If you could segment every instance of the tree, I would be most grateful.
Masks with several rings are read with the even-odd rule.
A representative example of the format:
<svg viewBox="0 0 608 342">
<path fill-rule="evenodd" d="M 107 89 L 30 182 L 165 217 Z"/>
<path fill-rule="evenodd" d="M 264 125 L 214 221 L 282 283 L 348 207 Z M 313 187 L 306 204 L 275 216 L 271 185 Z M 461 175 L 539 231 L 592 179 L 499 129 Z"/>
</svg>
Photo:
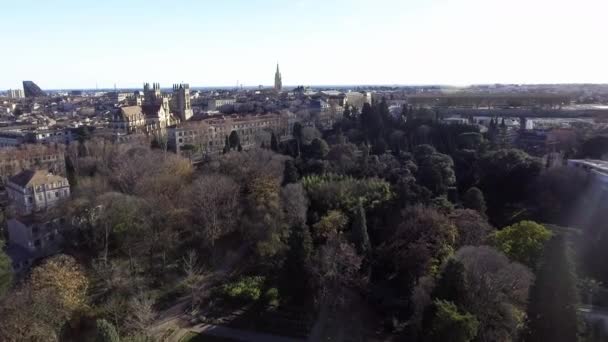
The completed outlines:
<svg viewBox="0 0 608 342">
<path fill-rule="evenodd" d="M 235 230 L 239 211 L 240 187 L 233 179 L 227 176 L 216 174 L 205 174 L 193 182 L 190 193 L 190 212 L 192 216 L 195 237 L 199 238 L 199 241 L 212 247 L 218 239 Z"/>
<path fill-rule="evenodd" d="M 537 278 L 531 290 L 530 301 L 528 308 L 528 324 L 525 341 L 576 341 L 578 337 L 578 328 L 577 309 L 579 302 L 577 296 L 578 291 L 576 279 L 573 268 L 574 264 L 568 254 L 568 249 L 565 239 L 562 235 L 557 235 L 548 241 L 537 274 Z"/>
<path fill-rule="evenodd" d="M 346 242 L 337 234 L 332 234 L 325 244 L 314 254 L 312 265 L 313 278 L 317 286 L 318 291 L 318 299 L 322 306 L 326 306 L 332 308 L 340 307 L 346 304 L 348 300 L 348 289 L 357 286 L 361 280 L 359 275 L 359 271 L 362 263 L 362 258 L 358 256 L 354 247 L 350 244 Z"/>
<path fill-rule="evenodd" d="M 141 334 L 145 335 L 150 324 L 154 318 L 153 306 L 154 302 L 152 298 L 140 292 L 129 300 L 128 305 L 128 309 L 129 313 L 126 319 L 126 325 L 131 333 L 134 335 Z"/>
<path fill-rule="evenodd" d="M 582 144 L 580 154 L 580 158 L 602 159 L 602 158 L 608 151 L 608 136 L 596 136 L 587 140 Z"/>
<path fill-rule="evenodd" d="M 434 316 L 432 320 L 432 327 L 429 335 L 427 341 L 448 342 L 466 342 L 471 341 L 476 337 L 479 323 L 475 316 L 467 312 L 461 312 L 455 304 L 449 301 L 436 299 L 433 303 Z"/>
<path fill-rule="evenodd" d="M 454 172 L 454 163 L 450 156 L 436 152 L 434 148 L 428 145 L 421 145 L 416 147 L 414 154 L 418 168 L 416 177 L 420 183 L 437 195 L 445 194 L 449 188 L 455 184 L 456 180 Z"/>
<path fill-rule="evenodd" d="M 300 304 L 307 302 L 309 292 L 311 288 L 311 281 L 310 264 L 314 248 L 312 239 L 309 228 L 304 224 L 298 224 L 292 227 L 289 239 L 289 250 L 283 267 L 283 271 L 280 288 L 285 295 L 281 296 L 288 298 L 295 303 Z"/>
<path fill-rule="evenodd" d="M 289 159 L 285 161 L 285 167 L 283 177 L 283 184 L 295 183 L 298 181 L 299 175 L 298 171 L 295 165 L 295 163 L 293 159 Z"/>
<path fill-rule="evenodd" d="M 348 218 L 342 211 L 338 210 L 331 210 L 325 215 L 316 223 L 313 226 L 313 233 L 316 239 L 326 239 L 335 234 L 336 234 L 345 229 L 345 228 L 348 223 Z"/>
<path fill-rule="evenodd" d="M 416 206 L 405 209 L 401 215 L 402 221 L 393 233 L 378 249 L 385 261 L 392 278 L 398 281 L 400 286 L 411 288 L 417 278 L 428 273 L 435 274 L 439 271 L 439 266 L 452 254 L 457 232 L 456 229 L 446 216 L 433 209 L 420 206 Z"/>
<path fill-rule="evenodd" d="M 534 279 L 533 275 L 527 267 L 515 262 L 510 262 L 506 255 L 490 247 L 484 246 L 477 247 L 467 246 L 456 251 L 454 258 L 464 265 L 466 284 L 466 297 L 460 307 L 476 316 L 479 322 L 477 341 L 512 341 L 517 339 L 525 319 L 525 310 L 529 289 Z"/>
<path fill-rule="evenodd" d="M 279 145 L 278 140 L 274 132 L 272 132 L 271 135 L 271 140 L 270 142 L 271 150 L 275 152 L 279 152 Z"/>
<path fill-rule="evenodd" d="M 281 206 L 285 216 L 285 220 L 288 225 L 292 227 L 298 225 L 306 224 L 306 218 L 308 207 L 308 200 L 306 193 L 301 184 L 297 183 L 291 183 L 281 188 Z"/>
<path fill-rule="evenodd" d="M 529 189 L 534 183 L 542 168 L 542 165 L 538 159 L 530 156 L 526 153 L 520 150 L 514 149 L 502 149 L 484 154 L 480 160 L 480 166 L 481 174 L 480 187 L 483 191 L 488 207 L 488 215 L 499 223 L 504 222 L 500 218 L 509 214 L 505 207 L 519 202 L 524 200 L 528 197 Z"/>
<path fill-rule="evenodd" d="M 225 154 L 229 152 L 231 150 L 229 138 L 227 137 L 225 137 L 225 142 L 223 150 L 223 154 Z"/>
<path fill-rule="evenodd" d="M 350 105 L 346 104 L 344 107 L 343 116 L 343 118 L 348 120 L 349 119 L 351 118 L 351 114 Z"/>
<path fill-rule="evenodd" d="M 301 137 L 301 143 L 304 145 L 310 145 L 313 141 L 314 139 L 321 138 L 321 135 L 322 136 L 320 132 L 317 128 L 309 126 L 307 126 L 303 128 L 302 127 L 300 139 Z"/>
<path fill-rule="evenodd" d="M 58 300 L 58 302 L 66 311 L 71 312 L 83 306 L 87 299 L 86 295 L 88 286 L 88 281 L 81 267 L 74 258 L 61 254 L 48 259 L 41 265 L 33 269 L 30 281 L 34 293 L 48 292 L 54 295 Z"/>
<path fill-rule="evenodd" d="M 468 209 L 472 209 L 478 212 L 483 215 L 485 215 L 486 207 L 485 200 L 482 191 L 476 187 L 472 187 L 468 189 L 463 198 L 463 206 Z"/>
<path fill-rule="evenodd" d="M 511 259 L 524 264 L 533 269 L 536 267 L 536 263 L 541 255 L 546 241 L 550 239 L 552 233 L 542 225 L 532 221 L 522 221 L 502 229 L 493 233 L 490 238 L 492 243 L 496 248 L 504 253 Z"/>
<path fill-rule="evenodd" d="M 198 304 L 198 292 L 200 285 L 201 280 L 203 275 L 201 270 L 198 265 L 198 255 L 195 250 L 191 250 L 183 257 L 182 266 L 185 276 L 184 283 L 189 290 L 190 294 L 191 307 L 193 312 Z"/>
<path fill-rule="evenodd" d="M 5 254 L 4 249 L 4 242 L 0 239 L 0 300 L 7 293 L 12 283 L 12 276 L 13 278 L 12 270 L 12 266 L 10 258 Z"/>
<path fill-rule="evenodd" d="M 96 324 L 97 335 L 95 341 L 96 342 L 120 342 L 119 334 L 114 326 L 109 322 L 104 319 L 97 319 Z"/>
<path fill-rule="evenodd" d="M 463 305 L 466 303 L 467 289 L 467 282 L 464 265 L 456 259 L 452 258 L 448 260 L 440 274 L 435 287 L 432 292 L 431 296 L 438 299 L 447 300 L 455 303 L 459 305 Z"/>
<path fill-rule="evenodd" d="M 311 143 L 310 146 L 310 155 L 312 158 L 321 159 L 325 158 L 329 151 L 329 148 L 327 144 L 323 139 L 319 138 L 314 138 Z"/>
<path fill-rule="evenodd" d="M 457 209 L 448 214 L 451 221 L 455 226 L 458 232 L 457 246 L 461 247 L 469 245 L 474 246 L 482 245 L 486 243 L 490 235 L 494 229 L 488 222 L 487 219 L 478 212 L 470 209 Z"/>
<path fill-rule="evenodd" d="M 302 140 L 302 129 L 303 129 L 302 125 L 298 122 L 295 122 L 292 129 L 292 134 L 296 141 L 297 145 L 297 156 L 299 156 L 301 152 Z"/>
<path fill-rule="evenodd" d="M 233 130 L 230 134 L 228 140 L 230 149 L 237 149 L 240 144 L 240 139 L 237 131 Z"/>
<path fill-rule="evenodd" d="M 371 249 L 371 245 L 367 229 L 365 209 L 360 201 L 356 208 L 352 224 L 352 239 L 357 250 L 359 255 L 366 256 L 370 255 Z"/>
</svg>

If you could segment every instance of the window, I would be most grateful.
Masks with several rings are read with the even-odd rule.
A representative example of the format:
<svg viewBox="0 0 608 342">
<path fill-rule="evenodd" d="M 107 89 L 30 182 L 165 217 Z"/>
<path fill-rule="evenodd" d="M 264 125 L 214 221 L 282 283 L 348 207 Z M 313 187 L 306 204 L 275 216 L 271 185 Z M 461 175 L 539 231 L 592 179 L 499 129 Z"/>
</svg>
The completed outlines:
<svg viewBox="0 0 608 342">
<path fill-rule="evenodd" d="M 60 197 L 60 191 L 56 191 L 55 193 L 55 197 L 58 198 Z"/>
</svg>

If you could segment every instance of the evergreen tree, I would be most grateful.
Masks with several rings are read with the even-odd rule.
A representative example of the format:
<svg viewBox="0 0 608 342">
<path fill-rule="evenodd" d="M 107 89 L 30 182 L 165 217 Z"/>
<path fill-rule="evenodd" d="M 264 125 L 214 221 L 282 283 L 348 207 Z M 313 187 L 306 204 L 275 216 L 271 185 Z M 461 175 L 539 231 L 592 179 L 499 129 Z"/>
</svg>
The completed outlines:
<svg viewBox="0 0 608 342">
<path fill-rule="evenodd" d="M 434 313 L 429 334 L 425 336 L 424 340 L 436 342 L 467 342 L 471 341 L 476 337 L 479 327 L 479 322 L 474 315 L 467 312 L 461 312 L 453 302 L 437 299 L 432 303 Z"/>
<path fill-rule="evenodd" d="M 297 153 L 298 157 L 301 153 L 302 137 L 302 132 L 303 128 L 301 124 L 297 121 L 293 126 L 293 130 L 292 134 L 296 141 L 297 145 Z"/>
<path fill-rule="evenodd" d="M 97 330 L 97 334 L 95 342 L 118 342 L 120 341 L 118 333 L 116 329 L 112 324 L 107 321 L 103 319 L 98 319 L 96 322 Z"/>
<path fill-rule="evenodd" d="M 285 164 L 283 178 L 283 184 L 295 183 L 297 182 L 299 177 L 297 167 L 296 169 L 295 162 L 291 159 L 289 159 L 285 161 Z"/>
<path fill-rule="evenodd" d="M 278 140 L 274 132 L 272 132 L 271 135 L 271 143 L 270 141 L 271 150 L 275 152 L 279 152 L 279 145 Z"/>
<path fill-rule="evenodd" d="M 475 187 L 470 187 L 466 192 L 463 198 L 463 206 L 468 209 L 472 209 L 477 211 L 481 214 L 485 214 L 486 209 L 486 205 L 483 193 L 479 188 Z"/>
<path fill-rule="evenodd" d="M 466 299 L 467 290 L 464 265 L 459 261 L 454 259 L 450 259 L 445 266 L 440 275 L 432 294 L 432 297 L 439 299 L 447 300 L 455 303 L 459 305 L 463 305 Z"/>
<path fill-rule="evenodd" d="M 283 270 L 280 289 L 283 293 L 285 297 L 290 299 L 295 303 L 302 303 L 307 300 L 310 289 L 309 283 L 310 277 L 309 266 L 313 251 L 313 242 L 309 227 L 305 225 L 297 225 L 292 228 L 288 242 L 289 248 L 285 262 L 283 266 Z"/>
<path fill-rule="evenodd" d="M 532 286 L 528 308 L 528 314 L 529 322 L 525 341 L 552 341 L 556 342 L 577 341 L 578 326 L 577 311 L 578 303 L 576 279 L 573 268 L 573 262 L 568 254 L 565 238 L 560 234 L 548 241 L 539 269 L 536 273 L 536 280 Z"/>
<path fill-rule="evenodd" d="M 346 103 L 343 113 L 343 118 L 348 120 L 351 119 L 351 113 L 350 106 L 347 104 Z"/>
<path fill-rule="evenodd" d="M 230 147 L 229 138 L 227 137 L 225 137 L 225 145 L 223 149 L 223 153 L 225 154 L 229 152 L 230 151 Z"/>
<path fill-rule="evenodd" d="M 13 276 L 12 271 L 12 266 L 10 258 L 5 254 L 3 249 L 4 247 L 4 242 L 0 239 L 0 298 L 2 298 L 8 291 L 11 285 Z"/>
<path fill-rule="evenodd" d="M 355 210 L 352 226 L 352 238 L 355 245 L 359 254 L 364 255 L 368 255 L 371 251 L 371 245 L 367 229 L 365 208 L 364 210 L 361 199 L 359 199 L 359 202 Z"/>
<path fill-rule="evenodd" d="M 240 140 L 239 136 L 237 132 L 233 130 L 230 135 L 229 138 L 229 148 L 232 149 L 237 149 L 240 144 Z"/>
</svg>

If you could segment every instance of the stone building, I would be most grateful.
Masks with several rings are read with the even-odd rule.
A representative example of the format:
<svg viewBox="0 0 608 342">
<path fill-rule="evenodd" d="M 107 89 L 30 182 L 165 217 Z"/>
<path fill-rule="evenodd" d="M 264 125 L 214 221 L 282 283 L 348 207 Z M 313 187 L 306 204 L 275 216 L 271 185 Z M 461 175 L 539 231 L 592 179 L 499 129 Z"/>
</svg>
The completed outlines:
<svg viewBox="0 0 608 342">
<path fill-rule="evenodd" d="M 168 128 L 168 145 L 170 149 L 179 154 L 186 155 L 195 159 L 202 158 L 222 153 L 226 139 L 234 130 L 238 133 L 241 145 L 243 149 L 258 147 L 263 143 L 268 146 L 270 142 L 270 138 L 272 133 L 282 140 L 287 138 L 291 132 L 289 126 L 293 124 L 289 114 L 272 114 L 241 116 L 235 115 L 224 117 L 216 117 L 198 121 L 191 121 Z"/>
<path fill-rule="evenodd" d="M 30 267 L 35 260 L 58 252 L 62 239 L 62 233 L 65 226 L 63 218 L 52 215 L 48 210 L 56 206 L 70 196 L 70 188 L 68 180 L 64 177 L 52 174 L 47 171 L 33 170 L 25 170 L 10 178 L 6 186 L 7 191 L 10 202 L 14 209 L 14 215 L 7 220 L 8 236 L 8 244 L 7 253 L 11 257 L 14 271 L 19 272 Z"/>
<path fill-rule="evenodd" d="M 171 105 L 171 110 L 175 115 L 179 117 L 182 122 L 189 120 L 193 116 L 193 112 L 191 106 L 190 93 L 190 89 L 189 84 L 174 84 L 172 98 L 170 103 Z"/>
<path fill-rule="evenodd" d="M 61 176 L 55 175 L 47 171 L 39 170 L 25 170 L 14 176 L 10 177 L 6 185 L 7 194 L 18 215 L 27 215 L 45 210 L 56 205 L 61 200 L 70 196 L 70 187 L 66 178 Z"/>
<path fill-rule="evenodd" d="M 179 123 L 180 119 L 171 112 L 170 98 L 161 94 L 159 83 L 154 83 L 151 89 L 149 83 L 144 83 L 143 102 L 137 95 L 135 99 L 137 105 L 126 106 L 118 108 L 113 114 L 109 125 L 115 132 L 128 134 L 135 133 L 158 134 L 163 133 L 167 127 Z M 174 100 L 177 104 L 173 107 L 178 110 L 178 114 L 188 118 L 192 117 L 192 111 L 190 106 L 189 91 L 189 86 L 187 90 L 185 85 L 180 85 L 181 88 L 177 90 Z"/>
</svg>

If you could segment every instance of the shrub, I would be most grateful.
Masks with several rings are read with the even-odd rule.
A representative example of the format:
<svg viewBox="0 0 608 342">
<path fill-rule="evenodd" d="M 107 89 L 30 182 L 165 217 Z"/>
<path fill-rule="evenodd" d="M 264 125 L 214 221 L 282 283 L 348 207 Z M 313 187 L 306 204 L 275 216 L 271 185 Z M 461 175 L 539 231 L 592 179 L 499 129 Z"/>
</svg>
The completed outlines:
<svg viewBox="0 0 608 342">
<path fill-rule="evenodd" d="M 222 296 L 234 300 L 246 302 L 253 302 L 259 300 L 262 293 L 262 287 L 265 281 L 264 276 L 250 276 L 248 277 L 244 277 L 235 282 L 233 282 L 223 285 L 220 290 Z"/>
</svg>

